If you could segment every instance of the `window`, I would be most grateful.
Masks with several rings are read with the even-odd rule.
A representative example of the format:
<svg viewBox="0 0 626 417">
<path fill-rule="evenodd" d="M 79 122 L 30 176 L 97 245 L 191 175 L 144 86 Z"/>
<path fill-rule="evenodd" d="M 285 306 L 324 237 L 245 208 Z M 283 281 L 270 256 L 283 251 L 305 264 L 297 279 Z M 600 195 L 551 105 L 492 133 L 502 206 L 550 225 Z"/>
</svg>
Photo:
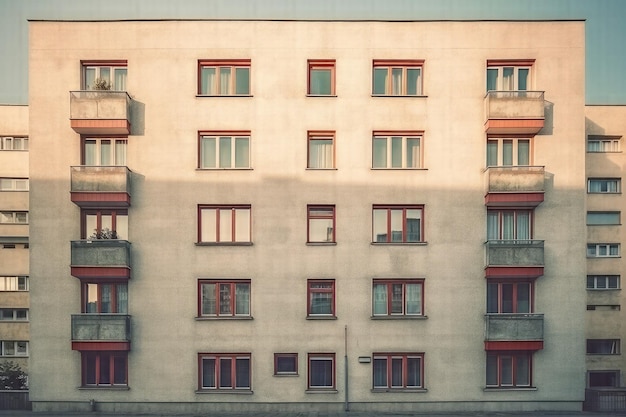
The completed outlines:
<svg viewBox="0 0 626 417">
<path fill-rule="evenodd" d="M 90 166 L 125 166 L 126 162 L 127 138 L 83 138 L 82 142 L 83 146 L 82 153 L 82 159 L 83 165 Z"/>
<path fill-rule="evenodd" d="M 245 96 L 250 95 L 250 74 L 251 60 L 241 59 L 243 60 L 202 60 L 198 61 L 199 75 L 199 95 L 218 96 L 234 96 L 241 95 Z"/>
<path fill-rule="evenodd" d="M 274 353 L 274 375 L 298 375 L 298 353 Z"/>
<path fill-rule="evenodd" d="M 380 205 L 373 205 L 373 234 L 372 239 L 374 243 L 402 243 L 423 242 L 422 229 L 423 209 L 423 205 L 400 206 L 392 205 L 388 206 Z"/>
<path fill-rule="evenodd" d="M 124 351 L 86 351 L 81 352 L 82 358 L 82 385 L 85 387 L 97 387 L 126 386 L 128 378 L 127 371 L 128 354 Z"/>
<path fill-rule="evenodd" d="M 0 309 L 0 321 L 28 321 L 28 309 Z"/>
<path fill-rule="evenodd" d="M 418 96 L 422 95 L 422 74 L 423 60 L 373 60 L 373 90 L 371 94 L 381 96 Z"/>
<path fill-rule="evenodd" d="M 605 275 L 607 276 L 599 275 L 587 275 L 587 289 L 609 290 L 616 289 L 620 289 L 620 275 Z"/>
<path fill-rule="evenodd" d="M 307 311 L 307 316 L 335 317 L 335 280 L 307 280 L 307 287 L 308 298 Z"/>
<path fill-rule="evenodd" d="M 533 282 L 512 282 L 508 281 L 502 282 L 494 282 L 490 280 L 487 285 L 487 314 L 514 313 L 533 313 Z"/>
<path fill-rule="evenodd" d="M 374 132 L 372 146 L 372 168 L 402 169 L 421 168 L 422 164 L 421 144 L 423 132 Z"/>
<path fill-rule="evenodd" d="M 493 351 L 487 352 L 486 383 L 487 387 L 503 388 L 508 387 L 530 387 L 532 383 L 532 352 L 526 352 L 504 351 L 503 352 Z"/>
<path fill-rule="evenodd" d="M 0 211 L 0 224 L 28 224 L 28 211 Z"/>
<path fill-rule="evenodd" d="M 199 141 L 199 148 L 198 167 L 201 169 L 245 169 L 250 168 L 250 131 L 232 132 L 225 132 L 200 132 Z"/>
<path fill-rule="evenodd" d="M 609 355 L 620 355 L 620 339 L 587 339 L 586 342 L 586 354 Z"/>
<path fill-rule="evenodd" d="M 29 191 L 29 180 L 26 178 L 0 178 L 0 191 Z"/>
<path fill-rule="evenodd" d="M 308 230 L 307 243 L 335 243 L 335 205 L 307 205 Z"/>
<path fill-rule="evenodd" d="M 589 303 L 586 307 L 586 310 L 591 311 L 620 311 L 622 306 L 618 305 L 589 305 Z"/>
<path fill-rule="evenodd" d="M 621 178 L 588 178 L 588 193 L 621 193 Z"/>
<path fill-rule="evenodd" d="M 529 166 L 531 163 L 531 138 L 493 138 L 489 137 L 487 141 L 487 166 Z"/>
<path fill-rule="evenodd" d="M 373 389 L 418 389 L 423 388 L 423 353 L 373 353 Z"/>
<path fill-rule="evenodd" d="M 503 61 L 489 60 L 487 63 L 487 91 L 524 91 L 530 89 L 531 77 L 531 70 L 534 60 L 518 61 Z"/>
<path fill-rule="evenodd" d="M 620 214 L 619 210 L 614 212 L 587 212 L 587 225 L 618 225 L 621 223 L 620 218 Z"/>
<path fill-rule="evenodd" d="M 322 390 L 326 389 L 335 390 L 335 353 L 308 353 L 308 379 L 307 388 L 310 390 Z"/>
<path fill-rule="evenodd" d="M 497 210 L 487 210 L 487 240 L 527 240 L 532 239 L 532 210 Z"/>
<path fill-rule="evenodd" d="M 616 243 L 612 244 L 596 243 L 587 244 L 587 257 L 620 257 L 620 245 Z"/>
<path fill-rule="evenodd" d="M 251 205 L 238 205 L 234 206 L 226 205 L 217 205 L 213 206 L 205 205 L 199 205 L 199 243 L 219 243 L 223 244 L 238 243 L 251 243 Z"/>
<path fill-rule="evenodd" d="M 308 88 L 307 95 L 331 96 L 335 95 L 335 60 L 308 60 Z"/>
<path fill-rule="evenodd" d="M 250 317 L 250 280 L 237 280 L 231 281 L 209 280 L 199 280 L 199 300 L 198 313 L 199 317 Z"/>
<path fill-rule="evenodd" d="M 620 387 L 620 379 L 619 377 L 620 371 L 616 370 L 617 371 L 588 371 L 587 378 L 589 388 L 599 388 Z"/>
<path fill-rule="evenodd" d="M 397 280 L 387 279 L 375 279 L 373 282 L 373 316 L 423 316 L 423 302 L 424 300 L 423 293 L 424 279 Z"/>
<path fill-rule="evenodd" d="M 335 140 L 335 132 L 329 131 L 308 131 L 308 161 L 307 168 L 312 169 L 331 169 L 335 168 L 334 144 Z"/>
<path fill-rule="evenodd" d="M 119 239 L 128 240 L 128 213 L 127 209 L 108 210 L 90 210 L 81 210 L 82 222 L 82 239 Z"/>
<path fill-rule="evenodd" d="M 13 357 L 15 356 L 28 357 L 28 341 L 0 341 L 0 356 L 5 357 L 9 356 Z"/>
<path fill-rule="evenodd" d="M 83 75 L 83 81 L 82 90 L 103 90 L 126 91 L 127 69 L 127 61 L 122 60 L 108 62 L 98 61 L 90 62 L 82 61 Z"/>
<path fill-rule="evenodd" d="M 199 358 L 200 375 L 199 380 L 200 383 L 199 390 L 251 390 L 251 356 L 249 353 L 237 354 L 222 354 L 200 353 Z"/>
<path fill-rule="evenodd" d="M 29 283 L 28 276 L 0 276 L 0 291 L 29 291 Z"/>
<path fill-rule="evenodd" d="M 28 137 L 0 137 L 0 150 L 28 150 Z"/>
<path fill-rule="evenodd" d="M 605 136 L 589 135 L 587 139 L 587 152 L 620 152 L 620 143 L 621 137 L 617 136 Z"/>
<path fill-rule="evenodd" d="M 102 314 L 109 313 L 128 314 L 128 289 L 126 283 L 92 283 L 82 282 L 82 313 L 95 313 Z"/>
</svg>

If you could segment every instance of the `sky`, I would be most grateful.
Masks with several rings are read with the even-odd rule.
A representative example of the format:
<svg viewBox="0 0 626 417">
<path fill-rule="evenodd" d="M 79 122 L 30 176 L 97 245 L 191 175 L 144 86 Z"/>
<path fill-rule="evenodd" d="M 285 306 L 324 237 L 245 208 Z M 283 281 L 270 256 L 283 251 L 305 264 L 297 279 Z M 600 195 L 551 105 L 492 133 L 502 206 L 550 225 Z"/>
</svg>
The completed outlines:
<svg viewBox="0 0 626 417">
<path fill-rule="evenodd" d="M 371 20 L 557 20 L 586 19 L 586 102 L 591 105 L 626 104 L 626 23 L 626 0 L 176 0 L 0 0 L 0 104 L 28 105 L 28 20 L 203 19 Z"/>
</svg>

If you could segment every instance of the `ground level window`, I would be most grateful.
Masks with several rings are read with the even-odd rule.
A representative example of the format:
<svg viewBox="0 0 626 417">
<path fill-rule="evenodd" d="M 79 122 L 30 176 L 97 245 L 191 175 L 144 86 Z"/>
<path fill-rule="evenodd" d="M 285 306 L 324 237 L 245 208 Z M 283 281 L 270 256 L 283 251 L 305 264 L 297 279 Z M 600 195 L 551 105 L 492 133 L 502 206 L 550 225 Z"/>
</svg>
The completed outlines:
<svg viewBox="0 0 626 417">
<path fill-rule="evenodd" d="M 82 386 L 89 386 L 104 387 L 109 386 L 127 386 L 127 352 L 82 352 Z"/>
<path fill-rule="evenodd" d="M 335 353 L 308 353 L 308 389 L 313 390 L 335 389 Z"/>
<path fill-rule="evenodd" d="M 511 388 L 516 387 L 530 387 L 532 384 L 532 352 L 521 352 L 508 351 L 504 352 L 487 352 L 486 381 L 487 387 Z"/>
<path fill-rule="evenodd" d="M 423 388 L 423 353 L 374 353 L 373 358 L 373 385 L 374 389 L 381 388 L 400 389 Z"/>
<path fill-rule="evenodd" d="M 298 375 L 298 353 L 274 353 L 274 375 Z"/>
<path fill-rule="evenodd" d="M 199 355 L 200 376 L 199 377 L 200 385 L 199 389 L 204 390 L 251 390 L 251 357 L 249 353 L 241 354 L 217 354 L 203 353 Z"/>
</svg>

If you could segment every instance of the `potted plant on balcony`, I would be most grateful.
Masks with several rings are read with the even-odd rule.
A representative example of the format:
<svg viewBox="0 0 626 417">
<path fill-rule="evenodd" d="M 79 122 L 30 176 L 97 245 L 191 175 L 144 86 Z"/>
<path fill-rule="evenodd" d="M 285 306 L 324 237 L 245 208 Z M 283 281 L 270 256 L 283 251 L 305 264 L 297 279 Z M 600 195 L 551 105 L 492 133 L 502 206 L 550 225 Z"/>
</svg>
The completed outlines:
<svg viewBox="0 0 626 417">
<path fill-rule="evenodd" d="M 94 229 L 94 233 L 90 236 L 88 240 L 92 240 L 113 239 L 118 239 L 117 232 L 108 228 L 105 228 L 101 229 Z"/>
<path fill-rule="evenodd" d="M 106 91 L 111 90 L 112 86 L 110 82 L 105 79 L 101 78 L 96 78 L 94 81 L 93 90 Z"/>
</svg>

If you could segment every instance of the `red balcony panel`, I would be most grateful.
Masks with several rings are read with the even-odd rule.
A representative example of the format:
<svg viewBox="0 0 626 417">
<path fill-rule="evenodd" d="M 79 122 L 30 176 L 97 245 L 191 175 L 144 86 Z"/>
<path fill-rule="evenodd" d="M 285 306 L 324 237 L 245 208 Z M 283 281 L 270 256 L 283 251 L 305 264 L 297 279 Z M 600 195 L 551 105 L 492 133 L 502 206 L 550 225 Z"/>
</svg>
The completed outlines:
<svg viewBox="0 0 626 417">
<path fill-rule="evenodd" d="M 486 351 L 535 351 L 543 349 L 543 341 L 485 341 L 484 343 Z"/>
<path fill-rule="evenodd" d="M 540 278 L 544 273 L 544 266 L 489 266 L 485 268 L 485 276 L 487 279 L 492 278 Z"/>
<path fill-rule="evenodd" d="M 125 192 L 71 192 L 71 201 L 80 207 L 85 208 L 123 208 L 130 207 L 131 203 L 130 193 Z"/>
<path fill-rule="evenodd" d="M 488 119 L 485 124 L 485 131 L 489 134 L 520 134 L 524 135 L 528 134 L 533 135 L 538 133 L 544 126 L 544 119 Z"/>
<path fill-rule="evenodd" d="M 72 341 L 72 350 L 83 351 L 130 351 L 130 341 Z"/>
<path fill-rule="evenodd" d="M 517 193 L 513 192 L 501 193 L 494 193 L 490 192 L 485 195 L 485 206 L 491 206 L 506 207 L 510 206 L 519 207 L 536 207 L 544 201 L 544 192 L 523 192 Z"/>
<path fill-rule="evenodd" d="M 80 279 L 93 279 L 97 278 L 108 279 L 121 279 L 126 280 L 130 279 L 131 275 L 130 267 L 119 267 L 111 266 L 107 267 L 93 266 L 71 266 L 71 275 Z"/>
<path fill-rule="evenodd" d="M 126 135 L 130 134 L 131 128 L 130 122 L 128 120 L 118 119 L 114 120 L 102 119 L 81 119 L 79 120 L 71 120 L 71 128 L 77 133 L 87 135 L 109 134 L 112 135 Z"/>
</svg>

